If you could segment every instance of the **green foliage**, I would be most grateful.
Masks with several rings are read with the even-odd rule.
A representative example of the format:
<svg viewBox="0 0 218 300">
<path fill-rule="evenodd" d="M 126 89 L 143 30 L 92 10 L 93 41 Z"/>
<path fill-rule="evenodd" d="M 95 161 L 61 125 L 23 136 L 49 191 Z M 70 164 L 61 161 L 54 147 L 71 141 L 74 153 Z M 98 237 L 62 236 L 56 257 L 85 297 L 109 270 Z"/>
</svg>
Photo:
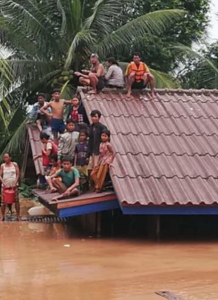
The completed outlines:
<svg viewBox="0 0 218 300">
<path fill-rule="evenodd" d="M 169 72 L 173 70 L 178 66 L 180 62 L 175 54 L 170 51 L 169 46 L 170 44 L 179 43 L 183 44 L 187 46 L 191 46 L 193 41 L 199 40 L 203 35 L 208 24 L 208 14 L 210 6 L 209 0 L 164 0 L 166 1 L 158 0 L 136 0 L 132 2 L 132 6 L 126 6 L 124 13 L 129 20 L 143 14 L 159 10 L 174 9 L 182 9 L 187 12 L 183 17 L 166 31 L 158 35 L 145 36 L 138 43 L 138 40 L 132 44 L 129 51 L 121 59 L 129 61 L 131 58 L 134 51 L 140 52 L 144 61 L 150 66 L 163 72 Z"/>
<path fill-rule="evenodd" d="M 33 189 L 37 187 L 34 185 L 29 185 L 24 182 L 21 182 L 20 186 L 19 187 L 19 196 L 24 198 L 28 198 L 33 200 L 36 201 L 38 200 L 36 196 L 33 193 Z"/>
<path fill-rule="evenodd" d="M 113 54 L 121 56 L 125 49 L 129 49 L 129 45 L 133 45 L 139 38 L 159 36 L 178 22 L 184 16 L 184 12 L 180 8 L 172 10 L 167 7 L 160 7 L 162 11 L 146 10 L 138 6 L 137 1 L 127 0 L 89 0 L 45 0 L 41 1 L 29 0 L 0 0 L 1 47 L 8 50 L 8 56 L 1 61 L 5 66 L 0 65 L 3 74 L 1 84 L 4 89 L 0 99 L 0 121 L 1 129 L 0 133 L 2 140 L 0 147 L 3 151 L 11 151 L 23 143 L 25 128 L 25 105 L 27 101 L 32 103 L 36 91 L 48 92 L 55 87 L 63 88 L 64 96 L 68 97 L 72 94 L 77 83 L 71 70 L 79 70 L 83 64 L 87 64 L 90 55 L 93 51 L 97 51 L 102 59 Z M 161 82 L 163 74 L 158 77 L 161 86 L 170 85 L 170 78 Z M 138 13 L 132 14 L 133 2 L 137 6 L 133 9 Z M 63 72 L 71 72 L 70 76 Z M 7 68 L 11 71 L 9 77 Z M 124 14 L 125 10 L 129 12 Z"/>
<path fill-rule="evenodd" d="M 200 88 L 209 89 L 218 89 L 218 42 L 216 42 L 205 49 L 205 48 L 195 51 L 187 47 L 181 46 L 173 47 L 179 51 L 180 55 L 186 55 L 187 59 L 186 63 L 180 73 L 178 78 L 182 84 L 184 88 L 189 88 L 202 89 Z"/>
</svg>

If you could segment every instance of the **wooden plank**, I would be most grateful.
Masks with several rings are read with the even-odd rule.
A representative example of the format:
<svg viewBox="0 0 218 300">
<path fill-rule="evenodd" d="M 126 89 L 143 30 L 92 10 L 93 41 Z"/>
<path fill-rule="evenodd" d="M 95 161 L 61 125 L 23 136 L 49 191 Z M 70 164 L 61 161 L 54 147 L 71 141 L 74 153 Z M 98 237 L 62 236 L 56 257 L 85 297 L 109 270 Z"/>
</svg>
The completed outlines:
<svg viewBox="0 0 218 300">
<path fill-rule="evenodd" d="M 116 199 L 116 195 L 115 197 L 109 196 L 105 197 L 99 198 L 93 198 L 81 200 L 78 201 L 64 202 L 59 201 L 57 204 L 57 208 L 60 209 L 72 207 L 80 206 L 84 205 L 97 203 L 107 201 L 112 201 Z"/>
</svg>

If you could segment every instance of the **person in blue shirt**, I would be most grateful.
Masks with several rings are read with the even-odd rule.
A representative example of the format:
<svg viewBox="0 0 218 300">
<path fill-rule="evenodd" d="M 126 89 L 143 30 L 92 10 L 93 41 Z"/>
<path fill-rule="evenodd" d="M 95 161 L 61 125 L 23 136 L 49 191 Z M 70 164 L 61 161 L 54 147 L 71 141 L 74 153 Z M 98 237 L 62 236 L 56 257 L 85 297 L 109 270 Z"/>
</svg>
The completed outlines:
<svg viewBox="0 0 218 300">
<path fill-rule="evenodd" d="M 29 120 L 33 122 L 36 122 L 37 128 L 38 128 L 40 132 L 44 129 L 47 129 L 50 124 L 50 119 L 51 115 L 49 117 L 49 114 L 51 114 L 51 108 L 47 108 L 48 115 L 43 114 L 40 110 L 47 102 L 45 100 L 45 94 L 41 93 L 40 92 L 37 96 L 37 101 L 33 106 L 29 114 Z"/>
</svg>

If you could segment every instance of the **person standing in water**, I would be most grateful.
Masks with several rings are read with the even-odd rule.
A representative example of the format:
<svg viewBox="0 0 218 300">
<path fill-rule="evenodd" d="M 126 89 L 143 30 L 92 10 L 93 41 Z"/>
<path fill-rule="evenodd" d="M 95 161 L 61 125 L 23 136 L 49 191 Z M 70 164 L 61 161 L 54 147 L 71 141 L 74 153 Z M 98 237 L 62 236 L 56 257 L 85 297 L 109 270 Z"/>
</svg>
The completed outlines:
<svg viewBox="0 0 218 300">
<path fill-rule="evenodd" d="M 3 157 L 4 162 L 5 163 L 1 164 L 0 171 L 0 182 L 2 183 L 1 194 L 1 212 L 2 214 L 1 221 L 5 221 L 5 209 L 6 205 L 5 200 L 5 193 L 6 189 L 13 189 L 15 192 L 15 208 L 17 216 L 17 220 L 20 220 L 20 207 L 19 203 L 18 190 L 20 173 L 19 168 L 16 162 L 12 162 L 11 154 L 5 153 Z"/>
</svg>

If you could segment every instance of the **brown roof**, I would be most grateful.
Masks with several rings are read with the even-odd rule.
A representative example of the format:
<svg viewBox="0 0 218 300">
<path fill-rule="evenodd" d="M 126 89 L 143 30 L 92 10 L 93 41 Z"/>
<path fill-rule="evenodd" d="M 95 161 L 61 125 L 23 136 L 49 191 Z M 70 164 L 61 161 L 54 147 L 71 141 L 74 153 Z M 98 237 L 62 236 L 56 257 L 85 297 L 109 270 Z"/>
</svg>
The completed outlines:
<svg viewBox="0 0 218 300">
<path fill-rule="evenodd" d="M 146 205 L 150 204 L 155 205 L 191 204 L 195 205 L 202 204 L 218 204 L 218 90 L 211 91 L 207 90 L 157 90 L 157 99 L 149 100 L 146 94 L 135 94 L 129 100 L 124 93 L 109 91 L 95 95 L 89 95 L 83 91 L 80 92 L 88 115 L 92 109 L 99 109 L 102 113 L 102 123 L 106 124 L 112 134 L 112 141 L 116 154 L 114 165 L 110 172 L 113 184 L 118 197 L 122 205 L 128 205 L 137 204 Z"/>
<path fill-rule="evenodd" d="M 33 157 L 37 155 L 43 154 L 42 153 L 42 144 L 40 140 L 39 132 L 36 126 L 30 125 L 27 126 L 27 127 L 30 143 Z M 44 174 L 44 169 L 42 164 L 42 160 L 43 159 L 39 158 L 35 160 L 34 161 L 36 172 L 37 176 L 39 174 Z"/>
</svg>

